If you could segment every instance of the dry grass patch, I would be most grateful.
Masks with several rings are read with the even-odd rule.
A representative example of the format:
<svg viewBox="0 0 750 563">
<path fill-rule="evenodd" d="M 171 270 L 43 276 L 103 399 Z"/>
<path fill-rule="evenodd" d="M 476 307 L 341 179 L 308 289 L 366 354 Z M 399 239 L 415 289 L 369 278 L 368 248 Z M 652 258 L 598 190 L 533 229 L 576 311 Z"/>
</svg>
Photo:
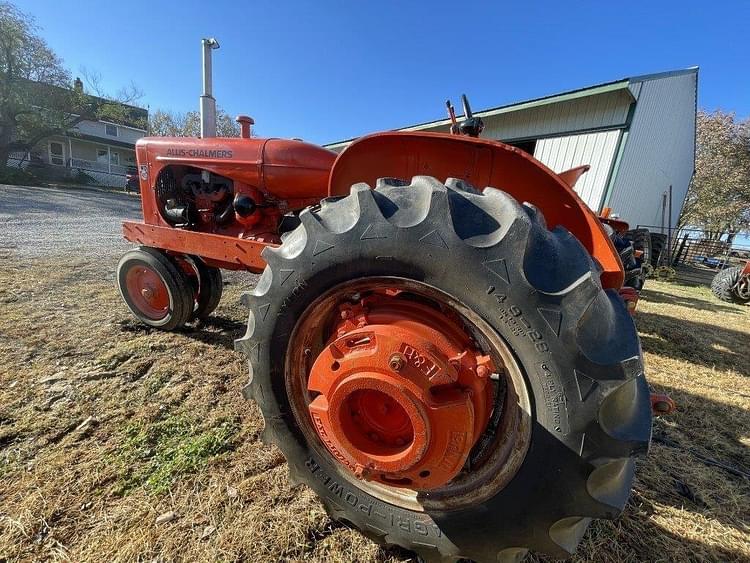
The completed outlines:
<svg viewBox="0 0 750 563">
<path fill-rule="evenodd" d="M 146 329 L 132 320 L 115 289 L 112 263 L 105 268 L 93 261 L 21 262 L 9 257 L 0 271 L 0 560 L 110 561 L 115 560 L 408 561 L 411 554 L 377 547 L 360 534 L 331 521 L 309 489 L 289 486 L 285 462 L 279 451 L 258 441 L 263 422 L 256 406 L 240 397 L 248 373 L 243 359 L 233 351 L 232 341 L 244 332 L 245 312 L 238 304 L 239 293 L 253 283 L 252 275 L 232 275 L 217 313 L 204 324 L 171 334 Z M 680 406 L 677 414 L 654 422 L 655 441 L 649 458 L 640 463 L 636 489 L 622 519 L 594 524 L 581 545 L 576 561 L 750 560 L 750 482 L 743 472 L 749 472 L 750 414 L 750 308 L 718 303 L 706 290 L 652 282 L 642 298 L 638 319 L 650 382 L 659 390 L 670 392 Z"/>
</svg>

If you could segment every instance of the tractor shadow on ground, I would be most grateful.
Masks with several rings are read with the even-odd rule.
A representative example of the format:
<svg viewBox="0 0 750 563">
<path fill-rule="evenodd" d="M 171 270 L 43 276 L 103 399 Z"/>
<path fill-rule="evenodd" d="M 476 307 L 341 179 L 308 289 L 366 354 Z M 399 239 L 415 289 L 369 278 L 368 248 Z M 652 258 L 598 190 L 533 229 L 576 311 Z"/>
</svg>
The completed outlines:
<svg viewBox="0 0 750 563">
<path fill-rule="evenodd" d="M 656 303 L 680 306 L 700 310 L 721 313 L 725 313 L 737 315 L 741 314 L 741 311 L 734 307 L 721 303 L 716 299 L 710 302 L 704 299 L 693 298 L 675 295 L 651 289 L 644 289 L 641 293 L 641 298 L 645 301 L 652 303 Z"/>
<path fill-rule="evenodd" d="M 246 323 L 220 316 L 215 315 L 215 314 L 192 325 L 187 325 L 182 329 L 181 334 L 187 337 L 212 345 L 217 345 L 229 350 L 234 350 L 234 340 L 241 337 L 244 333 L 246 328 Z"/>
<path fill-rule="evenodd" d="M 649 312 L 639 311 L 637 315 L 637 325 L 644 352 L 647 352 L 707 367 L 734 371 L 746 377 L 750 376 L 750 358 L 747 351 L 750 334 L 718 326 Z"/>
<path fill-rule="evenodd" d="M 640 461 L 637 472 L 637 484 L 629 505 L 638 511 L 635 517 L 647 517 L 642 524 L 652 529 L 656 525 L 649 517 L 659 511 L 658 505 L 664 505 L 698 514 L 709 520 L 713 519 L 744 533 L 745 529 L 742 524 L 750 515 L 742 499 L 750 496 L 750 452 L 742 440 L 750 431 L 750 411 L 677 388 L 658 386 L 658 392 L 667 392 L 678 405 L 674 414 L 654 419 L 652 444 L 649 456 Z M 737 560 L 741 555 L 726 553 L 718 547 L 700 544 L 703 550 L 710 551 L 710 560 Z M 658 532 L 682 543 L 687 540 L 659 527 Z"/>
<path fill-rule="evenodd" d="M 210 345 L 220 346 L 228 350 L 234 350 L 234 340 L 244 334 L 246 327 L 246 323 L 237 321 L 224 317 L 213 315 L 206 319 L 186 325 L 180 329 L 175 330 L 175 333 Z M 128 319 L 119 322 L 122 331 L 134 334 L 149 334 L 158 330 L 142 324 L 135 320 Z"/>
</svg>

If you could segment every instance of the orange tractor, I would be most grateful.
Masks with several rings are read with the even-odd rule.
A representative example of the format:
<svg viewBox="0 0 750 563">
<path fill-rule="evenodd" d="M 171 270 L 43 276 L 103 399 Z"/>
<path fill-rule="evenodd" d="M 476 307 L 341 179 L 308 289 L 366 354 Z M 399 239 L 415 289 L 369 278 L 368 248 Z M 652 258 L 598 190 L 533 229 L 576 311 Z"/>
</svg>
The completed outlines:
<svg viewBox="0 0 750 563">
<path fill-rule="evenodd" d="M 119 289 L 130 310 L 147 325 L 169 330 L 210 314 L 222 296 L 221 268 L 262 273 L 256 286 L 242 297 L 250 312 L 246 333 L 235 345 L 249 360 L 250 379 L 243 393 L 258 403 L 265 417 L 264 441 L 276 444 L 287 458 L 291 481 L 312 487 L 332 516 L 383 544 L 403 546 L 427 560 L 518 561 L 530 549 L 563 557 L 573 552 L 592 518 L 614 518 L 623 510 L 633 482 L 635 458 L 649 447 L 652 411 L 638 336 L 623 295 L 632 301 L 614 231 L 605 227 L 571 188 L 585 168 L 557 175 L 527 153 L 503 143 L 479 138 L 482 122 L 466 110 L 466 120 L 454 121 L 453 134 L 394 132 L 374 134 L 355 141 L 339 155 L 302 141 L 252 138 L 249 118 L 240 116 L 241 138 L 145 138 L 136 145 L 144 221 L 123 223 L 125 239 L 141 246 L 124 254 L 118 266 Z"/>
</svg>

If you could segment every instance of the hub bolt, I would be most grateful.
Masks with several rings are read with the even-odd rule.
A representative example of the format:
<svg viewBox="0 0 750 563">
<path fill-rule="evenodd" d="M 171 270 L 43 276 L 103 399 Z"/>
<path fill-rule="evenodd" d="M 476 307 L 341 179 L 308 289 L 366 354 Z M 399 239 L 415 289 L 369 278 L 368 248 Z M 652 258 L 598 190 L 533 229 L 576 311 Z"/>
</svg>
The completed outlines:
<svg viewBox="0 0 750 563">
<path fill-rule="evenodd" d="M 484 378 L 490 375 L 490 370 L 484 365 L 480 365 L 479 367 L 478 365 L 476 372 L 478 377 L 480 378 Z"/>
<path fill-rule="evenodd" d="M 401 355 L 396 353 L 391 356 L 389 360 L 389 367 L 394 371 L 398 372 L 402 370 L 405 365 L 405 360 Z"/>
<path fill-rule="evenodd" d="M 366 467 L 360 464 L 355 465 L 354 473 L 356 478 L 362 480 L 366 479 L 370 475 L 370 470 Z"/>
</svg>

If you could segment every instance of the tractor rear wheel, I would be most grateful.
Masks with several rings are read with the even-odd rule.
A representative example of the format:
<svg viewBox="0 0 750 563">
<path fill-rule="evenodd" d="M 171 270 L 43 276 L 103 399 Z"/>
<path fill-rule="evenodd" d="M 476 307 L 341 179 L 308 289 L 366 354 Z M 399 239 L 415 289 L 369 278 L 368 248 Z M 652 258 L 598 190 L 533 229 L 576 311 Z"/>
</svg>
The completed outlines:
<svg viewBox="0 0 750 563">
<path fill-rule="evenodd" d="M 172 330 L 185 324 L 193 311 L 193 292 L 186 275 L 174 261 L 162 251 L 147 247 L 140 247 L 129 251 L 120 259 L 117 270 L 118 287 L 125 302 L 133 314 L 144 324 L 165 330 Z"/>
<path fill-rule="evenodd" d="M 720 270 L 714 277 L 711 284 L 712 291 L 716 297 L 723 301 L 741 304 L 745 304 L 750 302 L 750 275 L 742 276 L 743 266 L 736 266 Z"/>
<path fill-rule="evenodd" d="M 628 230 L 624 236 L 625 239 L 631 241 L 635 250 L 639 250 L 643 252 L 641 258 L 644 263 L 651 264 L 651 234 L 649 230 L 644 228 Z"/>
<path fill-rule="evenodd" d="M 592 518 L 614 518 L 623 510 L 634 478 L 634 457 L 646 450 L 650 439 L 651 411 L 638 337 L 624 303 L 615 290 L 602 289 L 596 264 L 575 237 L 559 226 L 549 231 L 540 212 L 491 187 L 480 193 L 460 181 L 417 177 L 410 182 L 382 178 L 375 189 L 357 183 L 346 198 L 326 200 L 300 214 L 301 226 L 285 236 L 282 246 L 263 251 L 268 264 L 255 289 L 242 297 L 250 309 L 247 334 L 235 343 L 249 358 L 251 377 L 244 394 L 258 403 L 266 420 L 262 439 L 279 447 L 287 459 L 292 482 L 306 484 L 318 494 L 330 515 L 383 544 L 403 546 L 428 560 L 518 561 L 531 549 L 563 558 L 574 551 Z"/>
</svg>

